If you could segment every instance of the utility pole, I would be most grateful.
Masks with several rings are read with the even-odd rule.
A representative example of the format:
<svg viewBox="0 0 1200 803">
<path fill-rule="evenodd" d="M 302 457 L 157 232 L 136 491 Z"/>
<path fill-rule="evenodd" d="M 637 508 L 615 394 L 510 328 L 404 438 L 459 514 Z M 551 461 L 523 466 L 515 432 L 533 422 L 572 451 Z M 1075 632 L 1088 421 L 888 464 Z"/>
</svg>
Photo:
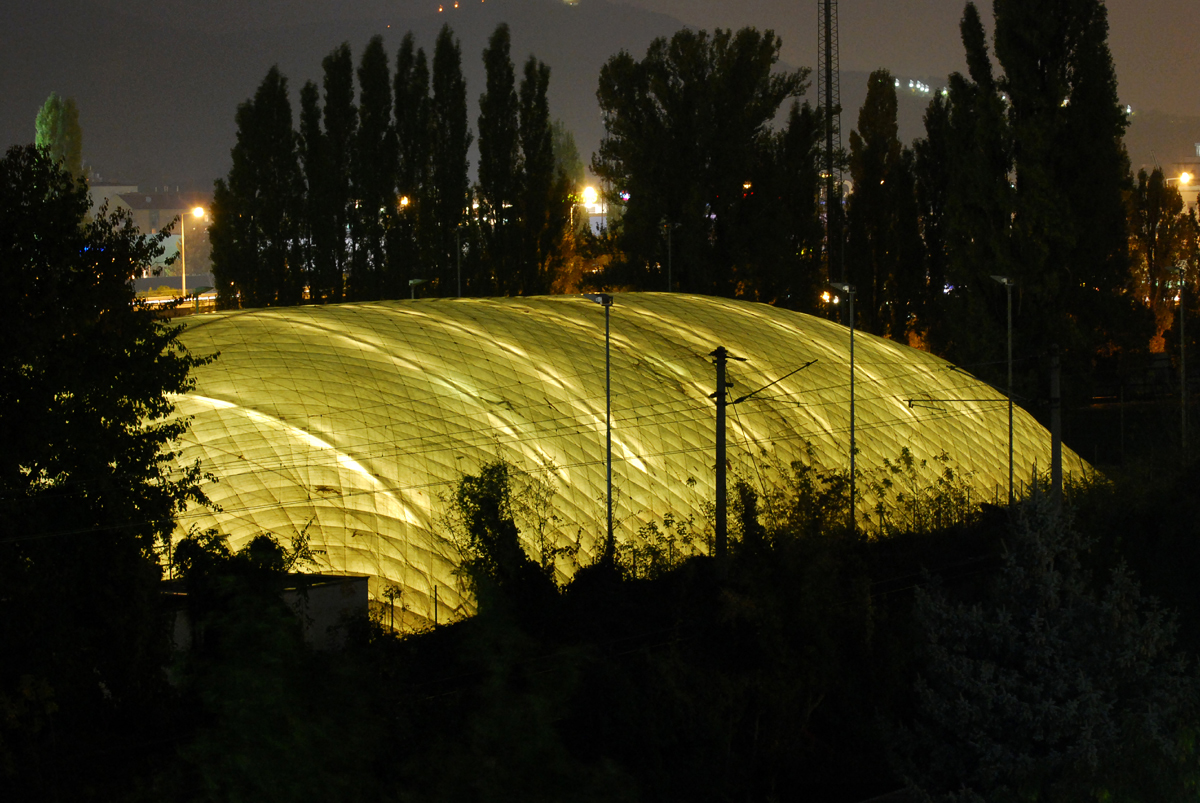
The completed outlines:
<svg viewBox="0 0 1200 803">
<path fill-rule="evenodd" d="M 1013 462 L 1013 338 L 1012 311 L 1012 289 L 1014 282 L 1010 277 L 994 275 L 991 278 L 1006 287 L 1007 301 L 1007 386 L 1008 408 L 1008 503 L 1010 508 L 1014 503 Z"/>
<path fill-rule="evenodd" d="M 1062 494 L 1062 439 L 1060 373 L 1060 358 L 1058 345 L 1054 343 L 1051 347 L 1051 369 L 1050 386 L 1052 451 L 1051 452 L 1051 474 L 1052 498 L 1056 507 L 1061 506 Z"/>
<path fill-rule="evenodd" d="M 726 349 L 719 345 L 710 355 L 715 358 L 716 372 L 716 390 L 712 397 L 716 403 L 716 451 L 715 550 L 719 576 L 724 577 L 727 570 L 727 531 L 726 450 L 726 389 L 728 385 L 726 379 L 726 363 L 728 356 Z"/>
</svg>

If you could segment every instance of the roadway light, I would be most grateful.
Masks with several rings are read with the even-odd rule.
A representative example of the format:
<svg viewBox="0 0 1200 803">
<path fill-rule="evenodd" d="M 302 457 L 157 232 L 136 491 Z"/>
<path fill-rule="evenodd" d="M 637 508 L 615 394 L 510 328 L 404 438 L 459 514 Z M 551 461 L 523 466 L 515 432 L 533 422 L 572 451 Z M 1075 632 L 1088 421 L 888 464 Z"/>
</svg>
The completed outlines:
<svg viewBox="0 0 1200 803">
<path fill-rule="evenodd" d="M 181 216 L 180 221 L 181 244 L 180 245 L 181 267 L 181 295 L 186 297 L 186 216 Z M 196 206 L 191 211 L 192 216 L 197 219 L 201 219 L 206 215 L 206 210 L 201 206 Z"/>
<path fill-rule="evenodd" d="M 415 287 L 428 281 L 427 279 L 410 279 L 408 282 L 409 287 L 410 287 L 411 299 L 415 301 Z"/>
<path fill-rule="evenodd" d="M 856 529 L 855 502 L 856 480 L 855 476 L 856 450 L 855 390 L 854 353 L 854 298 L 855 290 L 854 286 L 843 283 L 829 283 L 832 288 L 847 295 L 849 300 L 850 351 L 850 495 L 849 516 L 852 531 Z"/>
<path fill-rule="evenodd" d="M 1014 501 L 1013 476 L 1013 359 L 1012 352 L 1013 338 L 1012 315 L 1012 288 L 1015 283 L 1009 276 L 991 275 L 992 279 L 1005 286 L 1007 298 L 1007 380 L 1008 414 L 1008 500 L 1010 508 Z"/>
<path fill-rule="evenodd" d="M 606 387 L 606 434 L 607 496 L 607 539 L 602 558 L 604 562 L 611 562 L 614 557 L 613 526 L 612 463 L 611 387 L 610 332 L 610 309 L 613 304 L 613 295 L 605 293 L 598 294 L 584 294 L 586 298 L 603 306 L 605 311 L 605 365 Z"/>
<path fill-rule="evenodd" d="M 1182 172 L 1179 178 L 1179 183 L 1186 186 L 1190 183 L 1193 177 L 1191 174 L 1185 171 L 1186 172 Z"/>
</svg>

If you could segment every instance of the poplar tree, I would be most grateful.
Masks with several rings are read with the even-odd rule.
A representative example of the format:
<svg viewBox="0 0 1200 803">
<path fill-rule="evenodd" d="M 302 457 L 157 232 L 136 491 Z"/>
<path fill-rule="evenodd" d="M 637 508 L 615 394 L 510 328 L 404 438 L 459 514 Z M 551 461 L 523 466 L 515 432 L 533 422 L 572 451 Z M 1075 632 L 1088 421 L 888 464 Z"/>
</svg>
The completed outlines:
<svg viewBox="0 0 1200 803">
<path fill-rule="evenodd" d="M 524 167 L 524 183 L 521 206 L 523 228 L 522 249 L 516 292 L 527 295 L 546 293 L 552 282 L 555 258 L 560 255 L 559 247 L 569 214 L 567 197 L 569 190 L 567 176 L 556 171 L 553 144 L 552 127 L 547 98 L 551 69 L 531 55 L 524 66 L 520 92 L 519 134 Z"/>
<path fill-rule="evenodd" d="M 421 249 L 421 234 L 432 218 L 430 177 L 431 121 L 430 80 L 428 63 L 424 49 L 415 48 L 413 34 L 407 33 L 398 51 L 394 82 L 394 122 L 397 150 L 396 192 L 398 200 L 398 213 L 389 233 L 389 268 L 395 284 L 403 291 L 410 279 L 427 277 L 416 275 L 425 259 Z"/>
<path fill-rule="evenodd" d="M 449 26 L 445 24 L 439 33 L 434 50 L 432 76 L 431 131 L 436 132 L 431 141 L 431 216 L 426 232 L 429 239 L 432 277 L 436 282 L 435 292 L 443 296 L 457 294 L 455 249 L 457 228 L 464 218 L 464 212 L 470 202 L 468 178 L 468 150 L 473 138 L 467 120 L 466 84 L 461 69 L 461 48 Z"/>
<path fill-rule="evenodd" d="M 1023 287 L 1021 329 L 1036 343 L 1058 342 L 1082 359 L 1108 337 L 1102 330 L 1113 312 L 1128 266 L 1124 194 L 1129 187 L 1127 158 L 1121 141 L 1128 120 L 1117 98 L 1115 70 L 1107 43 L 1107 13 L 1101 0 L 995 0 L 995 52 L 1005 75 L 998 85 L 1010 102 L 1016 189 L 1013 222 L 1013 271 Z"/>
<path fill-rule="evenodd" d="M 850 171 L 854 187 L 848 203 L 848 230 L 847 259 L 850 277 L 857 289 L 857 311 L 862 329 L 902 340 L 909 328 L 909 317 L 918 301 L 924 273 L 922 248 L 916 242 L 918 237 L 911 153 L 902 147 L 898 139 L 897 100 L 893 76 L 886 70 L 877 70 L 869 77 L 867 97 L 858 117 L 858 128 L 850 134 Z"/>
<path fill-rule="evenodd" d="M 46 149 L 54 161 L 61 161 L 69 174 L 80 180 L 85 178 L 82 159 L 82 135 L 77 107 L 73 98 L 62 98 L 52 91 L 38 113 L 35 122 L 36 135 L 35 145 Z"/>
<path fill-rule="evenodd" d="M 330 270 L 329 298 L 336 303 L 344 297 L 344 280 L 350 269 L 350 252 L 347 241 L 352 206 L 351 173 L 351 157 L 358 116 L 354 100 L 353 66 L 351 50 L 346 42 L 327 55 L 322 63 L 324 98 L 323 117 L 328 149 L 330 184 L 327 197 L 323 205 L 323 213 L 331 217 L 331 228 L 334 235 L 329 244 L 332 262 Z"/>
<path fill-rule="evenodd" d="M 510 55 L 510 33 L 507 25 L 502 23 L 494 31 L 483 53 L 487 90 L 480 96 L 478 125 L 479 137 L 479 207 L 480 228 L 491 277 L 479 277 L 480 290 L 507 294 L 521 291 L 524 265 L 518 262 L 519 238 L 515 218 L 519 201 L 522 197 L 522 166 L 518 138 L 518 106 L 514 69 Z"/>
<path fill-rule="evenodd" d="M 303 199 L 301 246 L 311 300 L 332 301 L 340 298 L 340 277 L 337 273 L 335 260 L 338 247 L 337 208 L 333 169 L 328 138 L 322 129 L 319 90 L 315 82 L 309 81 L 302 87 L 300 125 L 298 136 L 298 152 L 306 189 Z"/>
<path fill-rule="evenodd" d="M 227 180 L 216 181 L 213 208 L 214 221 L 210 229 L 213 252 L 213 270 L 218 292 L 218 303 L 223 307 L 250 307 L 299 303 L 303 289 L 302 256 L 298 251 L 300 199 L 303 191 L 286 78 L 273 66 L 251 100 L 243 102 L 237 110 L 237 143 L 232 151 L 233 163 Z"/>
<path fill-rule="evenodd" d="M 385 256 L 385 234 L 396 214 L 396 144 L 392 118 L 391 76 L 381 36 L 372 37 L 363 54 L 358 71 L 359 95 L 358 123 L 350 159 L 353 209 L 350 219 L 350 231 L 353 244 L 350 278 L 350 297 L 357 299 L 377 299 L 386 294 L 398 295 L 398 288 L 389 286 Z"/>
</svg>

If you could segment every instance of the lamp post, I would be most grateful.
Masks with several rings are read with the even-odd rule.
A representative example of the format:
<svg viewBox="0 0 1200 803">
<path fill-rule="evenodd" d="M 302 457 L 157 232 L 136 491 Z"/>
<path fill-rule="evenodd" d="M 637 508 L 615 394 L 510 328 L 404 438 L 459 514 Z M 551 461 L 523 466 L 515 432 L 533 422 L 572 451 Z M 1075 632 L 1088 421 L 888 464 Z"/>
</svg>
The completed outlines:
<svg viewBox="0 0 1200 803">
<path fill-rule="evenodd" d="M 839 283 L 831 283 L 831 287 L 847 295 L 849 300 L 849 315 L 850 339 L 849 343 L 850 369 L 850 495 L 849 515 L 851 530 L 856 528 L 855 506 L 856 488 L 855 470 L 856 466 L 856 441 L 854 349 L 854 301 L 855 287 L 849 284 Z"/>
<path fill-rule="evenodd" d="M 610 328 L 610 310 L 613 303 L 613 295 L 605 293 L 585 295 L 588 299 L 603 306 L 605 311 L 605 372 L 606 394 L 606 454 L 607 476 L 607 540 L 603 555 L 604 562 L 611 562 L 614 556 L 613 529 L 612 461 L 611 389 Z"/>
<path fill-rule="evenodd" d="M 427 279 L 411 279 L 407 282 L 410 288 L 410 296 L 411 300 L 415 300 L 415 287 L 428 281 Z"/>
<path fill-rule="evenodd" d="M 181 216 L 181 246 L 180 250 L 181 260 L 181 292 L 182 296 L 186 296 L 186 225 L 187 215 Z M 203 207 L 197 205 L 191 211 L 192 216 L 197 219 L 203 218 L 206 213 Z"/>
<path fill-rule="evenodd" d="M 1016 283 L 1009 277 L 992 274 L 991 278 L 1004 286 L 1006 290 L 1007 302 L 1007 386 L 1008 408 L 1008 503 L 1011 508 L 1014 501 L 1013 472 L 1013 336 L 1012 313 L 1012 287 Z"/>
<path fill-rule="evenodd" d="M 1180 371 L 1181 393 L 1181 445 L 1182 457 L 1185 463 L 1187 459 L 1187 400 L 1185 320 L 1184 288 L 1186 276 L 1185 272 L 1186 264 L 1182 262 L 1179 266 L 1179 293 L 1180 339 Z"/>
</svg>

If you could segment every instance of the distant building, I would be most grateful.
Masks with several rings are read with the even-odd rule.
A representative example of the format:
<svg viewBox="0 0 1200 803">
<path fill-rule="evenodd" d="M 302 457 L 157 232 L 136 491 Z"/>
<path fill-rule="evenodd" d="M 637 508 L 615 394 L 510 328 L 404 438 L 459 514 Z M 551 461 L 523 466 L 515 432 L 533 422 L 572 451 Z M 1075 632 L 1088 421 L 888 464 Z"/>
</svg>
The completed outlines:
<svg viewBox="0 0 1200 803">
<path fill-rule="evenodd" d="M 168 227 L 178 218 L 172 233 L 163 243 L 164 251 L 157 264 L 157 270 L 148 271 L 140 278 L 152 282 L 154 278 L 162 279 L 161 284 L 177 288 L 182 287 L 181 273 L 184 268 L 184 260 L 176 259 L 170 266 L 166 265 L 167 260 L 178 255 L 186 238 L 186 271 L 188 277 L 196 276 L 196 281 L 188 280 L 188 287 L 211 286 L 211 250 L 207 230 L 212 196 L 198 192 L 161 191 L 157 188 L 152 192 L 140 190 L 138 185 L 93 183 L 89 187 L 93 211 L 107 204 L 110 211 L 122 209 L 129 213 L 138 229 L 144 234 L 155 234 Z M 204 211 L 198 218 L 193 211 L 198 208 Z"/>
</svg>

